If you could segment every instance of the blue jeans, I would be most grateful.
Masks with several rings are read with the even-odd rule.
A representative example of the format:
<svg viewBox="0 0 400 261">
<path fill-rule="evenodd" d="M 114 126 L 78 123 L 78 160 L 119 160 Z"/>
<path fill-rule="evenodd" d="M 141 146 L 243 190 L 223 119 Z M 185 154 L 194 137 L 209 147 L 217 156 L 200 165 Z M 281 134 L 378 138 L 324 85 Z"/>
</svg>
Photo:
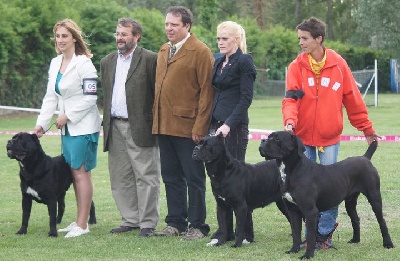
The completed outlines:
<svg viewBox="0 0 400 261">
<path fill-rule="evenodd" d="M 309 146 L 305 145 L 305 152 L 306 157 L 315 162 L 317 161 L 317 153 L 321 165 L 327 165 L 336 163 L 338 159 L 338 155 L 340 144 L 340 142 L 337 143 L 329 146 L 323 147 L 324 152 L 318 151 L 316 146 Z M 328 235 L 334 228 L 338 214 L 338 205 L 328 210 L 319 213 L 318 220 L 318 232 L 322 235 Z"/>
</svg>

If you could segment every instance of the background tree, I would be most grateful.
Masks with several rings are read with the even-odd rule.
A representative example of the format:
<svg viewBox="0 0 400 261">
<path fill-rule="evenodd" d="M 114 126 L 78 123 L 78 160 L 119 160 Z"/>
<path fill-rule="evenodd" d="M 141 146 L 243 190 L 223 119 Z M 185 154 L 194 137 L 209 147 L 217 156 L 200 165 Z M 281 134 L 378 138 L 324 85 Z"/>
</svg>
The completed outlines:
<svg viewBox="0 0 400 261">
<path fill-rule="evenodd" d="M 39 0 L 15 0 L 11 2 L 1 1 L 0 4 L 1 15 L 0 22 L 0 85 L 0 104 L 5 104 L 19 105 L 23 104 L 30 107 L 38 107 L 46 87 L 47 77 L 46 73 L 51 59 L 55 54 L 54 45 L 51 39 L 53 35 L 52 30 L 55 23 L 62 15 L 63 10 L 69 10 L 70 17 L 77 17 L 77 13 L 73 10 L 69 8 L 65 2 L 59 1 L 50 4 L 44 3 Z"/>
<path fill-rule="evenodd" d="M 399 47 L 400 43 L 400 17 L 399 13 L 400 7 L 400 1 L 396 0 L 386 0 L 382 1 L 366 0 L 358 0 L 354 16 L 357 23 L 357 27 L 351 40 L 351 43 L 376 49 L 385 49 L 396 57 L 400 57 L 400 51 Z"/>
<path fill-rule="evenodd" d="M 93 54 L 93 61 L 98 71 L 100 59 L 116 49 L 113 34 L 118 18 L 125 16 L 138 20 L 142 25 L 144 30 L 140 44 L 144 48 L 157 52 L 162 43 L 167 41 L 164 30 L 165 10 L 170 5 L 183 5 L 189 7 L 195 16 L 192 31 L 216 53 L 219 51 L 215 40 L 216 34 L 216 27 L 221 21 L 232 20 L 241 23 L 246 31 L 248 50 L 253 56 L 256 65 L 265 78 L 277 80 L 284 80 L 285 68 L 300 50 L 295 29 L 296 25 L 304 19 L 315 16 L 327 22 L 329 37 L 326 43 L 327 47 L 334 47 L 348 62 L 352 70 L 363 69 L 373 64 L 374 59 L 378 59 L 380 91 L 390 90 L 389 69 L 389 58 L 400 58 L 400 34 L 399 30 L 400 18 L 398 14 L 400 7 L 400 1 L 396 0 L 260 0 L 249 1 L 235 0 L 97 0 L 86 1 L 76 0 L 55 1 L 51 0 L 0 0 L 0 104 L 29 107 L 39 107 L 46 88 L 48 68 L 51 60 L 55 55 L 52 28 L 57 21 L 66 18 L 74 19 L 86 34 Z"/>
</svg>

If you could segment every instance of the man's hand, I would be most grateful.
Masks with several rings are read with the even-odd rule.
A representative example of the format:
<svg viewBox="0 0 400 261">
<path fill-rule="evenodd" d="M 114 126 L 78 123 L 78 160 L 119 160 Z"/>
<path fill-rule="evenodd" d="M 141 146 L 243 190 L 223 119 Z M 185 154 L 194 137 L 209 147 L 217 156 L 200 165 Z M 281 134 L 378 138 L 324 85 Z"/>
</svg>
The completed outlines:
<svg viewBox="0 0 400 261">
<path fill-rule="evenodd" d="M 192 139 L 196 144 L 199 143 L 199 142 L 202 138 L 203 136 L 196 134 L 192 134 Z"/>
</svg>

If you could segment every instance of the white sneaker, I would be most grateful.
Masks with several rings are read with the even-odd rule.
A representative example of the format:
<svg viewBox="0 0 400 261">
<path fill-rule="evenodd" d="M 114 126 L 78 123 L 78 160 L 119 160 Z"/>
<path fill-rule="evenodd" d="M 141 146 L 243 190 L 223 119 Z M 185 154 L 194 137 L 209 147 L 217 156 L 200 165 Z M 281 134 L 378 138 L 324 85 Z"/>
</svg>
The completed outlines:
<svg viewBox="0 0 400 261">
<path fill-rule="evenodd" d="M 91 231 L 89 231 L 89 227 L 88 224 L 86 229 L 83 229 L 78 226 L 76 226 L 70 231 L 66 234 L 65 238 L 77 237 L 88 233 Z"/>
<path fill-rule="evenodd" d="M 68 232 L 72 230 L 73 228 L 77 226 L 76 222 L 74 222 L 72 223 L 65 228 L 59 229 L 56 231 L 61 232 Z"/>
</svg>

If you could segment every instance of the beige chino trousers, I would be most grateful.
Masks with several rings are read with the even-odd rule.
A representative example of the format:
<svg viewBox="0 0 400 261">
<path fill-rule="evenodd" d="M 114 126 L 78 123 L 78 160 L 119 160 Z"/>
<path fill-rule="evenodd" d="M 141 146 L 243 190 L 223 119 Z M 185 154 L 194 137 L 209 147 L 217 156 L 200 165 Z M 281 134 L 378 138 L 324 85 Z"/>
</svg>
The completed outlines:
<svg viewBox="0 0 400 261">
<path fill-rule="evenodd" d="M 112 120 L 111 133 L 109 140 L 109 148 L 108 159 L 111 187 L 112 193 L 122 218 L 121 225 L 125 226 L 145 228 L 156 228 L 160 216 L 159 209 L 160 187 L 160 159 L 158 146 L 154 147 L 140 147 L 136 145 L 131 136 L 131 129 L 128 121 Z"/>
</svg>

